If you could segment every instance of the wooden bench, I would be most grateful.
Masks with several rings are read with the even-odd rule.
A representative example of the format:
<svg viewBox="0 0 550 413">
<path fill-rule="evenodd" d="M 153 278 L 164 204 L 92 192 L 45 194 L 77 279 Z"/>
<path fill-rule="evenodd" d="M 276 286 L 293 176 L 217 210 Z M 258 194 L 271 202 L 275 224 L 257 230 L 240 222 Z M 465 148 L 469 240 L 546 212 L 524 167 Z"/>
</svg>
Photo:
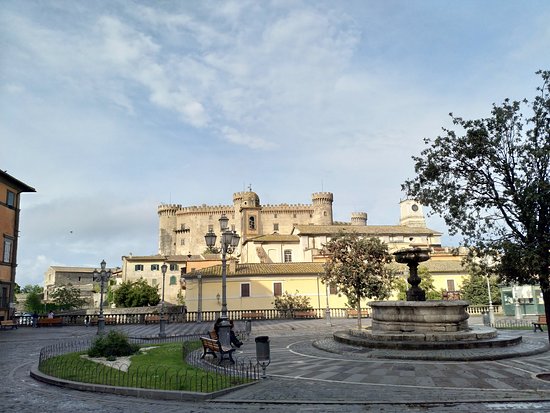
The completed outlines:
<svg viewBox="0 0 550 413">
<path fill-rule="evenodd" d="M 225 355 L 227 355 L 230 362 L 234 364 L 234 359 L 233 361 L 232 353 L 236 350 L 231 347 L 223 347 L 219 341 L 219 340 L 212 339 L 207 337 L 200 337 L 203 347 L 204 354 L 201 357 L 203 360 L 207 354 L 210 354 L 217 358 L 216 352 L 220 354 L 220 358 L 217 364 L 220 364 L 223 360 Z"/>
<path fill-rule="evenodd" d="M 210 331 L 208 333 L 210 339 L 217 340 L 219 339 L 218 336 L 217 332 L 214 330 Z"/>
<path fill-rule="evenodd" d="M 534 328 L 534 332 L 537 332 L 535 331 L 540 330 L 541 332 L 545 331 L 542 329 L 542 325 L 547 325 L 546 316 L 547 315 L 538 315 L 538 319 L 536 322 L 532 322 Z"/>
<path fill-rule="evenodd" d="M 316 314 L 315 311 L 295 311 L 293 315 L 294 318 L 316 318 Z"/>
<path fill-rule="evenodd" d="M 63 325 L 63 319 L 60 317 L 55 317 L 53 318 L 43 318 L 38 320 L 38 327 L 61 326 Z"/>
<path fill-rule="evenodd" d="M 104 317 L 105 325 L 113 325 L 117 324 L 116 319 L 115 317 Z M 92 326 L 96 326 L 98 323 L 98 317 L 92 317 L 89 322 L 89 325 Z"/>
<path fill-rule="evenodd" d="M 358 314 L 358 311 L 355 309 L 348 309 L 346 313 L 347 313 L 347 318 L 354 317 L 352 318 L 357 318 Z M 369 317 L 369 313 L 368 310 L 361 310 L 361 318 L 367 318 Z"/>
<path fill-rule="evenodd" d="M 249 312 L 245 313 L 242 313 L 241 315 L 241 319 L 265 319 L 266 317 L 264 313 L 262 312 Z"/>
<path fill-rule="evenodd" d="M 16 329 L 18 328 L 17 323 L 13 320 L 4 320 L 0 321 L 0 328 L 2 329 L 6 329 L 7 327 L 11 327 L 11 329 Z"/>
<path fill-rule="evenodd" d="M 160 319 L 161 319 L 160 315 L 146 315 L 144 320 L 145 322 L 145 324 L 152 323 L 160 323 Z M 163 315 L 163 320 L 168 321 L 168 315 Z"/>
</svg>

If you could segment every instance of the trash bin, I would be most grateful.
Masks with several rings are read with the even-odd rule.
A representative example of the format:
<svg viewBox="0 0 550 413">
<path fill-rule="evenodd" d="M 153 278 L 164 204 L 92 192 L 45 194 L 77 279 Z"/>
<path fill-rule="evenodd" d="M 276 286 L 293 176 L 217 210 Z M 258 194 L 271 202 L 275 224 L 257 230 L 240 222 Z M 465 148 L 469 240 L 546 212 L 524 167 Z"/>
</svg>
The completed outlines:
<svg viewBox="0 0 550 413">
<path fill-rule="evenodd" d="M 256 355 L 258 362 L 262 362 L 269 361 L 270 359 L 270 348 L 269 337 L 267 336 L 259 336 L 255 338 L 256 346 Z"/>
<path fill-rule="evenodd" d="M 482 312 L 482 318 L 484 327 L 485 326 L 490 326 L 490 317 L 488 312 Z"/>
<path fill-rule="evenodd" d="M 266 372 L 266 368 L 270 363 L 270 345 L 268 336 L 259 336 L 255 338 L 256 346 L 256 352 L 257 362 L 262 368 L 262 373 L 261 378 L 267 378 Z"/>
</svg>

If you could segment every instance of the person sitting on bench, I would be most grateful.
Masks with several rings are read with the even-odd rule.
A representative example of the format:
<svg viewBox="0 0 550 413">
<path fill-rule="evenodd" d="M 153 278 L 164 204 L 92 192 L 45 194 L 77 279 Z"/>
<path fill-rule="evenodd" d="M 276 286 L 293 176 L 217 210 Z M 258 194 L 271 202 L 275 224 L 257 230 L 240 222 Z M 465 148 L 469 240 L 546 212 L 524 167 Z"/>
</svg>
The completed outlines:
<svg viewBox="0 0 550 413">
<path fill-rule="evenodd" d="M 243 343 L 237 338 L 234 332 L 234 325 L 233 320 L 229 320 L 230 324 L 230 344 L 238 348 L 240 348 L 241 347 Z M 220 325 L 222 321 L 222 318 L 218 318 L 215 323 L 214 328 L 214 330 L 218 336 L 219 338 L 219 331 Z"/>
</svg>

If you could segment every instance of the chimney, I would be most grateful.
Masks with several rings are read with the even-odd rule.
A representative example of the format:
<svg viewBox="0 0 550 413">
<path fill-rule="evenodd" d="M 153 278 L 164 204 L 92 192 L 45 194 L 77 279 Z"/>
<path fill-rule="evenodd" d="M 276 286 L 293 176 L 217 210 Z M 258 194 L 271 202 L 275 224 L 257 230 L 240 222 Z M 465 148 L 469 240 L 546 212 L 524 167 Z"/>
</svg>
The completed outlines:
<svg viewBox="0 0 550 413">
<path fill-rule="evenodd" d="M 236 272 L 236 270 L 237 260 L 232 258 L 229 261 L 229 272 L 235 274 Z"/>
</svg>

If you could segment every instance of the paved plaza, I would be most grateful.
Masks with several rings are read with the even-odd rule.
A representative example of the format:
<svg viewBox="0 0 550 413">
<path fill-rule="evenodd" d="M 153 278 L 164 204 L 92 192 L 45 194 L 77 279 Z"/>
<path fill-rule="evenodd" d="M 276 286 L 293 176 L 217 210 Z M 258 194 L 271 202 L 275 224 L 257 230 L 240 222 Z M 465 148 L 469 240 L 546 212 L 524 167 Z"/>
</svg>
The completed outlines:
<svg viewBox="0 0 550 413">
<path fill-rule="evenodd" d="M 356 326 L 356 320 L 336 319 L 331 326 L 322 320 L 278 321 L 253 321 L 251 336 L 235 356 L 242 358 L 253 358 L 255 354 L 254 338 L 261 335 L 269 335 L 272 361 L 267 369 L 268 377 L 256 384 L 235 390 L 209 401 L 191 402 L 156 400 L 79 391 L 44 384 L 30 377 L 29 372 L 37 365 L 40 348 L 57 342 L 94 336 L 97 329 L 82 327 L 20 328 L 16 330 L 0 331 L 0 368 L 3 373 L 0 400 L 0 412 L 34 413 L 39 412 L 134 412 L 251 412 L 255 411 L 318 412 L 486 412 L 550 412 L 550 382 L 537 379 L 536 374 L 550 372 L 550 352 L 539 352 L 549 342 L 546 333 L 527 331 L 503 332 L 510 335 L 521 334 L 525 338 L 521 350 L 527 354 L 534 348 L 539 354 L 485 361 L 433 361 L 379 358 L 384 354 L 373 355 L 354 347 L 339 345 L 328 345 L 331 332 Z M 167 324 L 167 334 L 183 334 L 204 333 L 213 327 L 209 323 Z M 158 325 L 113 326 L 135 336 L 150 336 L 158 333 Z M 463 357 L 467 360 L 473 355 L 464 350 Z M 237 328 L 243 328 L 242 323 L 237 323 Z"/>
</svg>

